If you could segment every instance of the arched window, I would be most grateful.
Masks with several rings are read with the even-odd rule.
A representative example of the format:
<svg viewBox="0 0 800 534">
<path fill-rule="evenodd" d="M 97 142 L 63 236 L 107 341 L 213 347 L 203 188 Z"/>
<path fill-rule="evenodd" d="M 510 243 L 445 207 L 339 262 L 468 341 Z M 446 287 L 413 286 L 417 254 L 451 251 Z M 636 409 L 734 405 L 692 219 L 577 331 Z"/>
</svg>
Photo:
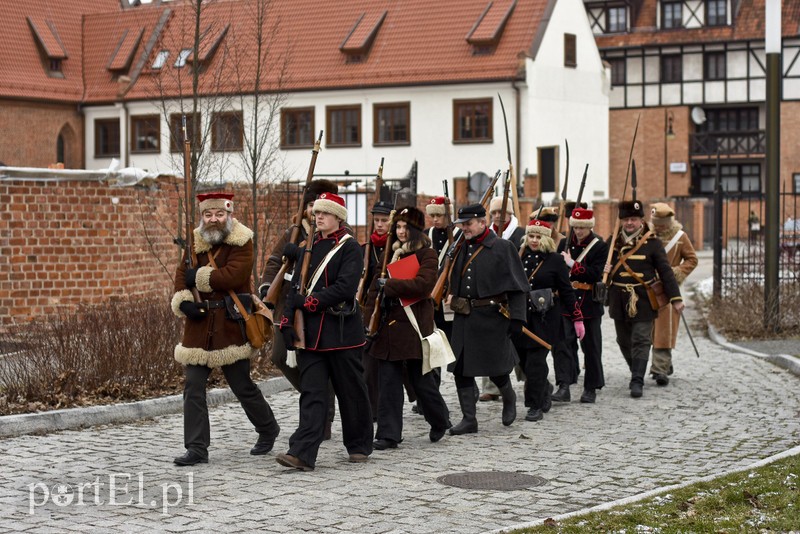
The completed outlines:
<svg viewBox="0 0 800 534">
<path fill-rule="evenodd" d="M 56 153 L 57 151 L 56 160 L 57 163 L 65 163 L 65 144 L 63 135 L 59 134 L 57 140 L 57 142 Z"/>
</svg>

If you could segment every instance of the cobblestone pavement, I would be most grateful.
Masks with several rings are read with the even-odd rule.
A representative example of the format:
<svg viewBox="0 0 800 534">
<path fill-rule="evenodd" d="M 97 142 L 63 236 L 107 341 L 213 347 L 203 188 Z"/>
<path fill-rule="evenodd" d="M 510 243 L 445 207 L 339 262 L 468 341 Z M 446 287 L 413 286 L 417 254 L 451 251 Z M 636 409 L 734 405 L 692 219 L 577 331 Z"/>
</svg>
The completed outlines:
<svg viewBox="0 0 800 534">
<path fill-rule="evenodd" d="M 182 416 L 174 415 L 136 423 L 0 440 L 0 532 L 60 532 L 94 530 L 102 532 L 262 531 L 266 532 L 397 533 L 483 532 L 590 507 L 668 485 L 746 465 L 800 444 L 800 390 L 795 376 L 755 358 L 723 349 L 696 332 L 701 358 L 695 358 L 684 332 L 675 355 L 675 373 L 668 387 L 658 387 L 648 377 L 643 399 L 629 398 L 627 369 L 615 346 L 611 320 L 604 321 L 606 385 L 594 405 L 579 404 L 580 387 L 572 387 L 573 402 L 554 406 L 541 423 L 524 422 L 521 382 L 517 384 L 519 418 L 510 428 L 501 426 L 501 402 L 478 403 L 479 433 L 430 443 L 426 423 L 406 407 L 404 441 L 397 450 L 376 451 L 367 464 L 348 464 L 337 419 L 332 440 L 322 444 L 316 471 L 305 473 L 288 470 L 274 462 L 274 453 L 284 451 L 297 422 L 298 393 L 286 391 L 268 398 L 283 428 L 274 452 L 263 458 L 248 455 L 256 435 L 236 402 L 212 409 L 212 445 L 209 464 L 180 469 L 172 464 L 172 458 L 182 453 Z M 510 491 L 466 490 L 440 484 L 436 479 L 452 472 L 510 471 L 540 476 L 547 481 L 542 486 Z M 461 418 L 452 381 L 448 375 L 441 386 L 455 422 Z"/>
</svg>

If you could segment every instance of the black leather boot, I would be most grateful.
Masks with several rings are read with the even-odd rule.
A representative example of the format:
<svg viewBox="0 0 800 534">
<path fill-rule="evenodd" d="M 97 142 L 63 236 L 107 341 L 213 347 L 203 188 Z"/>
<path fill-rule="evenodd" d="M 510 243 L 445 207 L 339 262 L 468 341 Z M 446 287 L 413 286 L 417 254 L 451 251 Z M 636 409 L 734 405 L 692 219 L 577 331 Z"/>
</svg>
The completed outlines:
<svg viewBox="0 0 800 534">
<path fill-rule="evenodd" d="M 570 392 L 569 385 L 565 384 L 560 384 L 558 389 L 551 397 L 552 401 L 559 402 L 570 402 L 571 398 Z"/>
<path fill-rule="evenodd" d="M 476 405 L 477 401 L 473 387 L 456 389 L 463 416 L 461 422 L 449 430 L 451 435 L 459 435 L 471 433 L 476 433 L 478 429 L 478 425 L 476 415 Z"/>
<path fill-rule="evenodd" d="M 648 359 L 633 359 L 631 366 L 632 375 L 630 385 L 630 395 L 634 398 L 640 398 L 643 394 L 643 390 L 644 378 L 648 363 Z"/>
<path fill-rule="evenodd" d="M 510 379 L 500 390 L 503 402 L 502 419 L 503 426 L 510 426 L 516 418 L 516 395 Z"/>
</svg>

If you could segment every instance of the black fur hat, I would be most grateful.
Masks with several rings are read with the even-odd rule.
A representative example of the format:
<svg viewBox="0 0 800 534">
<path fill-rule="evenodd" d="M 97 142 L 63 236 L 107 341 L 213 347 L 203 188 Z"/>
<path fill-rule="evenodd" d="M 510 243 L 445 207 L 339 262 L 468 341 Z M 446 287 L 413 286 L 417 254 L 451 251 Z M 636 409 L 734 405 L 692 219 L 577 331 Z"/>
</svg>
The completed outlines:
<svg viewBox="0 0 800 534">
<path fill-rule="evenodd" d="M 639 201 L 623 201 L 619 203 L 619 218 L 624 219 L 630 217 L 639 217 L 644 218 L 644 213 L 643 204 Z"/>
<path fill-rule="evenodd" d="M 323 193 L 338 193 L 338 185 L 328 180 L 322 179 L 318 179 L 310 182 L 307 189 L 304 194 L 303 199 L 303 205 L 305 206 L 309 203 L 317 199 L 318 196 Z"/>
<path fill-rule="evenodd" d="M 425 225 L 425 216 L 423 212 L 416 208 L 411 206 L 407 206 L 396 211 L 392 220 L 395 227 L 397 222 L 402 221 L 406 222 L 408 225 L 417 229 L 423 232 Z"/>
</svg>

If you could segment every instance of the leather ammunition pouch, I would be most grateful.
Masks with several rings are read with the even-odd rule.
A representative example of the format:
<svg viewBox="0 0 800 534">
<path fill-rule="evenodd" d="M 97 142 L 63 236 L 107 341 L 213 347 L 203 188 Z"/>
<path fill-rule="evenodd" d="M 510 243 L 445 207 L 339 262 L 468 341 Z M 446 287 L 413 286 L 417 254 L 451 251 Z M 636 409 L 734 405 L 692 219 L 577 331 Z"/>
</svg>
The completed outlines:
<svg viewBox="0 0 800 534">
<path fill-rule="evenodd" d="M 543 288 L 529 291 L 529 298 L 531 302 L 533 310 L 538 313 L 544 314 L 552 308 L 554 304 L 554 295 L 551 288 Z"/>
<path fill-rule="evenodd" d="M 244 320 L 242 315 L 231 295 L 224 295 L 224 304 L 226 311 L 226 318 L 231 320 L 242 321 Z M 248 314 L 252 313 L 253 302 L 251 294 L 237 294 L 237 296 L 242 305 L 245 309 L 244 311 Z"/>
<path fill-rule="evenodd" d="M 453 297 L 451 300 L 450 307 L 454 313 L 462 315 L 469 315 L 471 312 L 470 299 L 462 297 Z"/>
</svg>

